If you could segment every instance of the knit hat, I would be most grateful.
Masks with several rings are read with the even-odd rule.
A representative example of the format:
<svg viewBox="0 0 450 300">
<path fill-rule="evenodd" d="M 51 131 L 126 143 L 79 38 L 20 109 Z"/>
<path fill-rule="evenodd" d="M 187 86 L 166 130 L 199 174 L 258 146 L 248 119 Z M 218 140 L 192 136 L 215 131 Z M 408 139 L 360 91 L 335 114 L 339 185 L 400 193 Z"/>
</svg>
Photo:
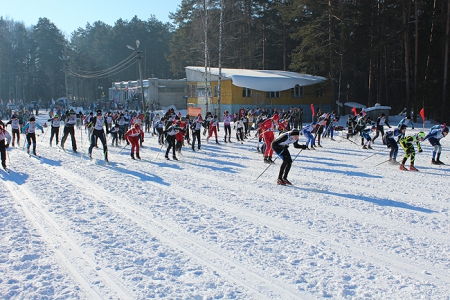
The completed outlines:
<svg viewBox="0 0 450 300">
<path fill-rule="evenodd" d="M 30 117 L 29 121 L 31 122 L 32 121 L 36 121 L 35 117 L 31 116 L 33 117 Z"/>
<path fill-rule="evenodd" d="M 290 135 L 299 135 L 300 134 L 298 129 L 293 129 L 290 133 Z"/>
<path fill-rule="evenodd" d="M 14 113 L 11 117 L 11 119 L 16 119 L 17 117 Z"/>
</svg>

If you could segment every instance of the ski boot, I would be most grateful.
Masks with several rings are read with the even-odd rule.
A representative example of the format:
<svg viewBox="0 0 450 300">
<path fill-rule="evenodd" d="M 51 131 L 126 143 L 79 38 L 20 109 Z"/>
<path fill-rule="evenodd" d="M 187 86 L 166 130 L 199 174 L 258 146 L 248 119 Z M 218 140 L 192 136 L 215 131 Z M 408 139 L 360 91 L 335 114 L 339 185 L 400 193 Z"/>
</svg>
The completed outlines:
<svg viewBox="0 0 450 300">
<path fill-rule="evenodd" d="M 292 184 L 287 178 L 283 178 L 283 182 L 287 185 L 292 185 Z"/>
<path fill-rule="evenodd" d="M 277 184 L 280 185 L 286 185 L 286 183 L 282 180 L 284 179 L 277 179 Z"/>
<path fill-rule="evenodd" d="M 412 163 L 410 166 L 410 171 L 418 171 L 417 167 L 416 169 L 415 167 Z"/>
<path fill-rule="evenodd" d="M 405 167 L 402 163 L 399 168 L 399 169 L 404 171 L 408 171 L 407 167 L 406 169 Z"/>
<path fill-rule="evenodd" d="M 135 157 L 133 152 L 131 152 L 131 157 L 134 161 L 135 159 Z"/>
</svg>

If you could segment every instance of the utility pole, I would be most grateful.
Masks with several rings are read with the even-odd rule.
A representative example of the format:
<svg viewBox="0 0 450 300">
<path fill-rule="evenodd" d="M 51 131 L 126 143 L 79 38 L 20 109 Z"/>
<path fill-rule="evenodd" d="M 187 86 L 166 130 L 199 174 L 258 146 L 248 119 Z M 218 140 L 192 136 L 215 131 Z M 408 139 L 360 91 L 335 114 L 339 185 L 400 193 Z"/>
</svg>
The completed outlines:
<svg viewBox="0 0 450 300">
<path fill-rule="evenodd" d="M 138 40 L 136 40 L 136 50 L 134 47 L 127 45 L 127 49 L 128 48 L 136 52 L 136 58 L 138 62 L 138 66 L 139 72 L 140 81 L 141 91 L 142 111 L 145 112 L 146 102 L 145 104 L 144 92 L 142 76 L 142 72 L 141 61 L 142 57 L 141 55 L 143 52 L 139 50 L 140 41 Z"/>
<path fill-rule="evenodd" d="M 208 25 L 207 0 L 204 0 L 204 36 L 205 40 L 204 43 L 205 69 L 205 94 L 206 106 L 206 110 L 205 115 L 208 110 L 209 110 L 208 103 L 208 99 L 207 86 L 208 82 L 207 77 L 208 72 L 207 68 L 208 62 L 208 51 L 207 40 L 208 34 L 207 36 Z"/>
<path fill-rule="evenodd" d="M 220 11 L 219 32 L 219 62 L 218 60 L 219 65 L 218 86 L 218 96 L 217 100 L 218 108 L 218 117 L 220 121 L 221 115 L 221 86 L 222 68 L 221 64 L 222 56 L 222 42 L 223 36 L 222 38 L 223 30 L 223 18 L 224 4 L 224 0 L 220 0 Z"/>
</svg>

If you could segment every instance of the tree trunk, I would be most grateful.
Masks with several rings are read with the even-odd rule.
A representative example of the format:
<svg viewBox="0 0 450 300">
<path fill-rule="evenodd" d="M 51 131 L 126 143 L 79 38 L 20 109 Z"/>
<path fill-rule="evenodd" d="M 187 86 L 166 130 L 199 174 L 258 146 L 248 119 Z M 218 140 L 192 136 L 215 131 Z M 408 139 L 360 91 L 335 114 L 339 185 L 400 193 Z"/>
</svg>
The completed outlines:
<svg viewBox="0 0 450 300">
<path fill-rule="evenodd" d="M 450 30 L 450 0 L 448 0 L 447 7 L 447 17 L 446 34 L 445 43 L 444 62 L 444 66 L 443 87 L 442 99 L 441 116 L 441 122 L 443 121 L 445 116 L 446 116 L 446 91 L 447 87 L 448 67 L 448 60 L 449 46 L 449 42 L 450 36 L 449 38 Z"/>
<path fill-rule="evenodd" d="M 409 32 L 408 19 L 410 15 L 410 4 L 409 0 L 404 0 L 408 2 L 406 8 L 404 4 L 403 11 L 403 27 L 404 25 L 403 32 L 404 45 L 405 63 L 405 82 L 406 102 L 406 115 L 410 115 L 411 108 L 410 99 L 410 61 L 409 38 Z"/>
<path fill-rule="evenodd" d="M 418 0 L 414 0 L 415 8 L 414 7 L 415 23 L 415 43 L 414 64 L 414 83 L 413 92 L 414 90 L 413 97 L 413 106 L 414 112 L 413 119 L 415 123 L 417 119 L 418 104 L 417 101 L 417 96 L 418 64 L 418 57 L 419 53 L 418 46 L 419 42 L 418 17 Z"/>
</svg>

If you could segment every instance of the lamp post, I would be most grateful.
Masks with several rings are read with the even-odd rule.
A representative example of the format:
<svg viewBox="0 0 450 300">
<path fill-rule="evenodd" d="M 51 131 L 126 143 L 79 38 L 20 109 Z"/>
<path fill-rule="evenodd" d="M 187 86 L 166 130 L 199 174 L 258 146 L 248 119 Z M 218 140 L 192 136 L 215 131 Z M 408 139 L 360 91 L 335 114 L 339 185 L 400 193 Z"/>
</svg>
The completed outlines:
<svg viewBox="0 0 450 300">
<path fill-rule="evenodd" d="M 127 45 L 127 48 L 132 50 L 135 51 L 138 62 L 139 73 L 141 89 L 142 99 L 141 97 L 143 112 L 145 111 L 145 106 L 144 93 L 142 76 L 141 63 L 141 58 L 142 51 L 139 50 L 140 41 L 138 40 L 136 40 L 136 49 L 133 47 L 129 45 Z"/>
</svg>

